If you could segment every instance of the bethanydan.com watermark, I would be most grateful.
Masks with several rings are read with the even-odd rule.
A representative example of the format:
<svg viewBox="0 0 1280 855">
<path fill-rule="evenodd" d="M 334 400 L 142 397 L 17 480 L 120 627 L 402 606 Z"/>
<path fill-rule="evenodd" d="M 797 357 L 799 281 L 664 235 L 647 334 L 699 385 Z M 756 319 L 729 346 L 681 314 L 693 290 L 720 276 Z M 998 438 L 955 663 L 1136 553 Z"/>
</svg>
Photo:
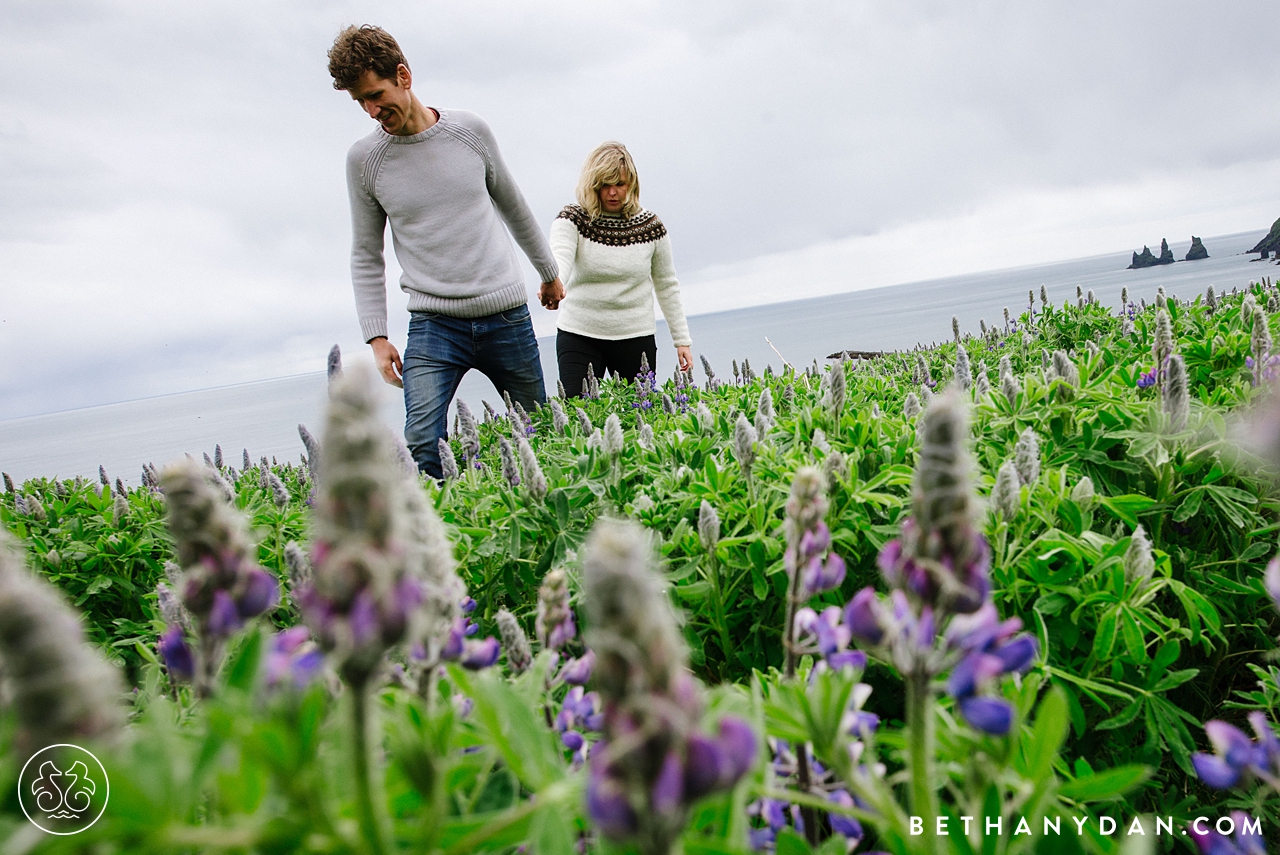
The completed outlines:
<svg viewBox="0 0 1280 855">
<path fill-rule="evenodd" d="M 71 835 L 84 831 L 95 823 L 105 811 L 109 795 L 109 785 L 106 771 L 95 755 L 83 748 L 72 744 L 57 744 L 46 747 L 32 756 L 23 767 L 19 779 L 19 800 L 23 812 L 36 827 L 50 834 Z"/>
<path fill-rule="evenodd" d="M 1042 836 L 1069 834 L 1083 835 L 1091 831 L 1104 836 L 1116 835 L 1187 835 L 1187 826 L 1175 826 L 1174 817 L 1134 816 L 1123 831 L 1123 819 L 1105 815 L 1097 817 L 1069 817 L 1065 827 L 1062 816 L 1043 816 Z M 1004 817 L 972 816 L 950 817 L 939 815 L 931 828 L 927 828 L 923 817 L 911 816 L 909 820 L 909 832 L 915 837 L 929 832 L 936 836 L 963 835 L 967 837 L 980 828 L 984 836 L 1033 835 L 1031 823 L 1024 817 L 1020 817 L 1016 824 L 1006 823 Z M 1198 816 L 1190 822 L 1190 829 L 1201 836 L 1214 831 L 1223 836 L 1232 836 L 1238 832 L 1247 835 L 1261 835 L 1260 820 L 1242 814 L 1212 817 Z"/>
</svg>

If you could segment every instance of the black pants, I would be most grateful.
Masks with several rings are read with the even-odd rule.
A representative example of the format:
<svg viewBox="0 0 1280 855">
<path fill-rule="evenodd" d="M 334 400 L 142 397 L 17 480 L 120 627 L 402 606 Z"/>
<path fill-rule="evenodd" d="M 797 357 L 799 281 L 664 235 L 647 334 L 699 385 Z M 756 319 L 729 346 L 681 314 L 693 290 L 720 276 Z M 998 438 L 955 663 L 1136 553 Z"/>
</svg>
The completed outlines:
<svg viewBox="0 0 1280 855">
<path fill-rule="evenodd" d="M 582 395 L 584 379 L 587 375 L 587 365 L 591 364 L 597 378 L 602 378 L 607 370 L 616 376 L 633 382 L 640 371 L 641 355 L 646 353 L 651 371 L 656 369 L 656 339 L 654 335 L 618 340 L 597 339 L 566 331 L 560 330 L 557 337 L 557 353 L 559 377 L 568 395 L 578 397 Z"/>
</svg>

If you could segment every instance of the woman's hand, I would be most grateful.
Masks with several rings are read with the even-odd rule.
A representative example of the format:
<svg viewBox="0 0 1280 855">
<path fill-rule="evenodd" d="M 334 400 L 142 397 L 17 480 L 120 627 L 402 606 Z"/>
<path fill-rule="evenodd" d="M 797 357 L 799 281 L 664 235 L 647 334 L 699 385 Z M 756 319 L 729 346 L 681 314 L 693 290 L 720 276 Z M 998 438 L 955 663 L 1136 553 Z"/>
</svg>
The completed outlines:
<svg viewBox="0 0 1280 855">
<path fill-rule="evenodd" d="M 538 293 L 540 303 L 546 308 L 550 310 L 556 310 L 565 296 L 565 289 L 558 276 L 550 282 L 541 283 Z"/>
<path fill-rule="evenodd" d="M 691 371 L 693 364 L 690 346 L 677 346 L 676 348 L 679 367 L 683 371 Z"/>
</svg>

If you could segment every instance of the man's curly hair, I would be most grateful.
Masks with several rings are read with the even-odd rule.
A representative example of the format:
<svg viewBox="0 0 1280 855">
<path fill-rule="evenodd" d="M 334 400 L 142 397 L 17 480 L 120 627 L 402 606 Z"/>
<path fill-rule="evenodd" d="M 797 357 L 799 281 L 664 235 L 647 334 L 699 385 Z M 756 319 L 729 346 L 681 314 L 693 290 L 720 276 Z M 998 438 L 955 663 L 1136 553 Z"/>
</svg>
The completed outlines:
<svg viewBox="0 0 1280 855">
<path fill-rule="evenodd" d="M 354 88 L 363 73 L 371 70 L 382 79 L 395 80 L 398 66 L 403 63 L 408 69 L 407 60 L 395 39 L 382 28 L 372 25 L 347 27 L 339 33 L 327 55 L 329 62 L 328 69 L 333 79 L 333 87 L 338 90 L 349 90 Z"/>
</svg>

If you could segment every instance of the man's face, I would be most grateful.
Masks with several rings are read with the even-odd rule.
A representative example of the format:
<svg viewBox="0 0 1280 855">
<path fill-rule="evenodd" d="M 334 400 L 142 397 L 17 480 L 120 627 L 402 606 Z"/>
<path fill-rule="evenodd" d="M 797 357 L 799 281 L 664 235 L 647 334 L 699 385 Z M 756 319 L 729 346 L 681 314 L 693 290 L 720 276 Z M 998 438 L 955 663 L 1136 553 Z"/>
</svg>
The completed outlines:
<svg viewBox="0 0 1280 855">
<path fill-rule="evenodd" d="M 411 79 L 407 67 L 402 64 L 398 67 L 396 79 L 381 78 L 372 70 L 365 70 L 354 87 L 349 91 L 352 97 L 370 117 L 376 120 L 388 134 L 401 134 L 409 118 L 412 102 L 410 91 Z"/>
</svg>

